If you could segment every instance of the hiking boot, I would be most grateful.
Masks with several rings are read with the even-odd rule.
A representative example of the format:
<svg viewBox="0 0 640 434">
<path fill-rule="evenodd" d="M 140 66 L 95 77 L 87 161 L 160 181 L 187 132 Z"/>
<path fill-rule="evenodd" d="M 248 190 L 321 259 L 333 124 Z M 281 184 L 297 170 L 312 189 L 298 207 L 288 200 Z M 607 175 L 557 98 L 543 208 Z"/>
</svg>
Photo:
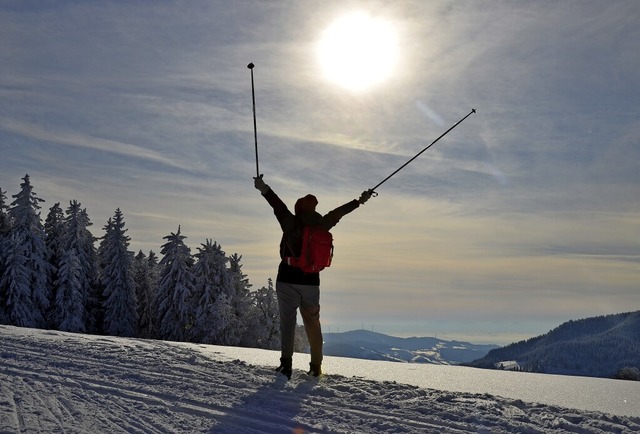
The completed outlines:
<svg viewBox="0 0 640 434">
<path fill-rule="evenodd" d="M 311 376 L 318 377 L 322 375 L 321 365 L 319 364 L 311 364 L 310 362 L 310 369 L 307 374 Z"/>
<path fill-rule="evenodd" d="M 280 366 L 275 371 L 279 372 L 284 375 L 290 380 L 291 379 L 292 371 L 292 358 L 282 358 L 281 356 L 280 361 Z"/>
</svg>

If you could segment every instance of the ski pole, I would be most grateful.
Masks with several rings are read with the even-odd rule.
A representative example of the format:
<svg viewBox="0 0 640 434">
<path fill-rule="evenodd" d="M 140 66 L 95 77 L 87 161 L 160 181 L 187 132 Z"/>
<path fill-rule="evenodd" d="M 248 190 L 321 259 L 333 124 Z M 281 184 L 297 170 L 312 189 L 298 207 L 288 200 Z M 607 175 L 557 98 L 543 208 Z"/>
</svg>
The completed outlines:
<svg viewBox="0 0 640 434">
<path fill-rule="evenodd" d="M 422 150 L 417 154 L 396 170 L 379 183 L 368 191 L 374 196 L 376 195 L 375 190 L 393 176 L 409 164 L 432 146 L 472 114 L 477 112 L 473 108 L 470 113 L 469 113 L 461 119 Z"/>
<path fill-rule="evenodd" d="M 252 62 L 247 65 L 251 72 L 251 86 L 252 92 L 253 114 L 254 136 L 255 145 L 256 167 L 256 176 L 259 177 L 260 175 L 259 169 L 258 154 L 257 128 L 256 117 L 256 108 L 255 97 L 254 82 L 253 69 L 255 65 Z"/>
</svg>

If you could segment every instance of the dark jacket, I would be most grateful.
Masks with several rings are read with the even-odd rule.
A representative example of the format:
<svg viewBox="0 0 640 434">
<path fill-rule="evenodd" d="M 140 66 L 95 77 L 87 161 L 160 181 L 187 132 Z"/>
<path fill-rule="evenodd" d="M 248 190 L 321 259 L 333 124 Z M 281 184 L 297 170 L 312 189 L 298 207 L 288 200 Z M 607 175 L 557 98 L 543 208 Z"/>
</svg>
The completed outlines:
<svg viewBox="0 0 640 434">
<path fill-rule="evenodd" d="M 300 256 L 302 232 L 305 225 L 319 225 L 329 230 L 337 224 L 343 216 L 359 207 L 359 203 L 355 199 L 331 211 L 323 216 L 316 212 L 295 215 L 291 213 L 286 205 L 271 189 L 263 195 L 271 206 L 283 232 L 280 244 L 280 254 L 281 262 L 278 269 L 277 281 L 294 284 L 311 285 L 320 285 L 319 273 L 305 273 L 300 269 L 289 265 L 283 261 L 285 257 L 296 257 Z"/>
</svg>

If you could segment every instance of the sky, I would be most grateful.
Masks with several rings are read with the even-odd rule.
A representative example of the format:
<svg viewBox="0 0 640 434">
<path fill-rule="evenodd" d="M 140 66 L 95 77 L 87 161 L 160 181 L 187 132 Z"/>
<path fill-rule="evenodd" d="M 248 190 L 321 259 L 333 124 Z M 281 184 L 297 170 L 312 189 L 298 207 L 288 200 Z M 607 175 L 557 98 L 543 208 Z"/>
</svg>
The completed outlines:
<svg viewBox="0 0 640 434">
<path fill-rule="evenodd" d="M 323 330 L 334 332 L 363 328 L 398 336 L 434 336 L 500 345 L 543 334 L 568 320 L 640 309 L 640 27 L 640 4 L 635 1 L 325 1 L 220 1 L 2 0 L 0 10 L 0 187 L 12 199 L 26 173 L 43 202 L 42 219 L 56 202 L 79 201 L 91 217 L 93 235 L 101 236 L 107 220 L 121 208 L 133 249 L 159 253 L 164 237 L 180 229 L 193 253 L 207 239 L 216 240 L 227 254 L 238 253 L 254 289 L 276 277 L 280 228 L 270 208 L 252 184 L 256 171 L 251 74 L 247 63 L 253 62 L 259 168 L 266 182 L 292 209 L 296 199 L 311 192 L 319 198 L 318 211 L 325 213 L 371 189 L 475 108 L 474 113 L 427 151 L 375 190 L 379 194 L 334 227 L 334 264 L 320 275 Z M 330 28 L 355 13 L 373 23 L 374 35 L 351 23 L 352 32 L 331 35 L 341 48 L 350 47 L 353 34 L 376 46 L 358 48 L 330 66 L 319 54 Z M 355 69 L 346 84 L 328 74 L 329 66 Z M 372 72 L 387 72 L 375 81 Z"/>
</svg>

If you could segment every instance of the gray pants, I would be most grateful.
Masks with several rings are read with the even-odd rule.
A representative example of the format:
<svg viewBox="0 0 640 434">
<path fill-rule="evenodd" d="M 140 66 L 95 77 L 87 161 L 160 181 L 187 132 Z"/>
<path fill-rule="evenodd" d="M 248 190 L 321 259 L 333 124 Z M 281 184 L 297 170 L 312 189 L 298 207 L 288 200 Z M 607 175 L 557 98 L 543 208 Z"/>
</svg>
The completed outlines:
<svg viewBox="0 0 640 434">
<path fill-rule="evenodd" d="M 284 359 L 292 357 L 294 350 L 294 344 L 297 310 L 299 307 L 310 346 L 311 358 L 311 364 L 321 365 L 323 357 L 322 352 L 323 341 L 319 317 L 320 309 L 319 301 L 320 291 L 319 286 L 292 284 L 276 281 L 276 289 L 279 305 L 281 336 L 281 355 Z"/>
</svg>

